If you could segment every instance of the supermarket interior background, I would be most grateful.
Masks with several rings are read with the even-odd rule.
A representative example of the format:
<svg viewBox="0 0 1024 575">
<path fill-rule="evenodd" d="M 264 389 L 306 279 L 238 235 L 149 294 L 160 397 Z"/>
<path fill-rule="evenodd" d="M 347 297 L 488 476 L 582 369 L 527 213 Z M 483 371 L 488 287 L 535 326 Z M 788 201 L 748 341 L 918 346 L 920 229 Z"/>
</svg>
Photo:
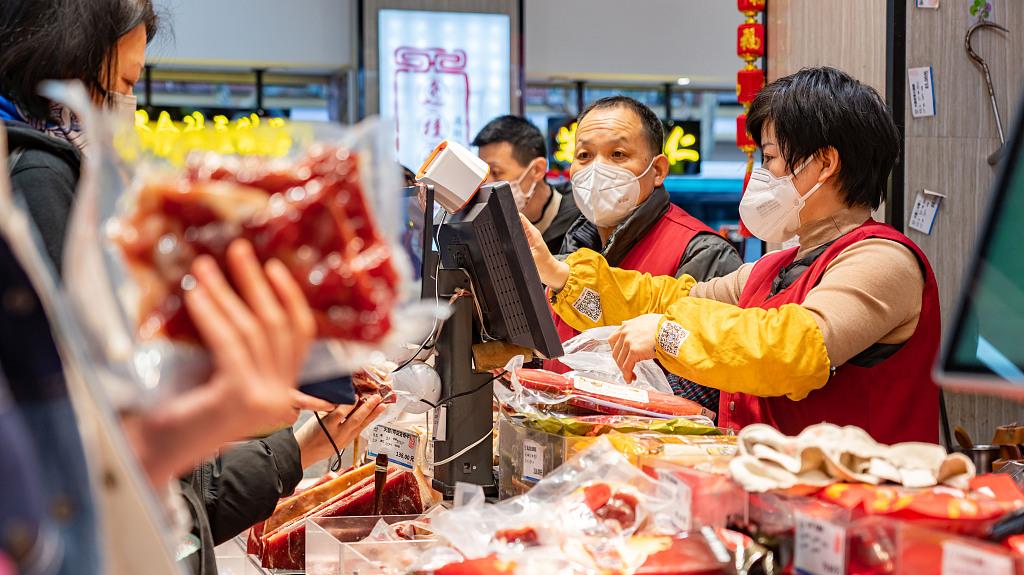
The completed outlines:
<svg viewBox="0 0 1024 575">
<path fill-rule="evenodd" d="M 167 110 L 175 120 L 197 110 L 209 117 L 222 113 L 232 119 L 258 111 L 299 120 L 353 122 L 375 113 L 394 118 L 419 111 L 396 106 L 404 85 L 393 59 L 380 56 L 406 46 L 463 49 L 479 67 L 459 71 L 469 75 L 462 93 L 447 93 L 448 100 L 465 98 L 466 124 L 457 134 L 467 142 L 490 119 L 503 113 L 522 113 L 547 136 L 552 179 L 567 178 L 565 138 L 558 135 L 587 104 L 607 95 L 624 94 L 648 104 L 671 129 L 680 127 L 683 135 L 671 143 L 680 159 L 665 184 L 674 202 L 740 244 L 736 207 L 742 191 L 745 155 L 736 145 L 736 117 L 744 111 L 737 97 L 737 72 L 746 65 L 737 55 L 737 25 L 744 21 L 734 2 L 721 0 L 556 0 L 295 0 L 285 3 L 270 0 L 161 0 L 156 4 L 170 17 L 169 34 L 157 37 L 147 55 L 147 71 L 136 88 L 141 108 L 155 114 Z M 905 157 L 897 168 L 882 216 L 921 244 L 937 271 L 944 322 L 948 324 L 996 172 L 984 159 L 1000 146 L 984 81 L 963 48 L 963 37 L 972 20 L 968 1 L 945 1 L 938 11 L 892 0 L 775 0 L 765 15 L 765 58 L 757 60 L 770 81 L 811 65 L 834 65 L 883 93 L 903 130 Z M 1014 118 L 1024 80 L 1021 35 L 985 32 L 975 35 L 975 48 L 989 65 L 1004 125 Z M 995 398 L 955 393 L 946 398 L 951 423 L 977 433 L 1015 417 L 1017 407 Z M 933 72 L 936 104 L 933 117 L 913 118 L 907 90 L 907 69 L 929 66 Z M 946 195 L 930 234 L 905 229 L 915 200 L 923 188 Z M 1024 29 L 1024 3 L 993 2 L 990 20 L 1013 30 Z M 398 154 L 414 170 L 426 154 L 421 149 Z M 760 242 L 748 239 L 744 258 L 751 262 L 761 254 Z M 459 19 L 458 12 L 497 16 Z"/>
<path fill-rule="evenodd" d="M 0 575 L 404 573 L 419 575 L 576 574 L 1024 575 L 1024 53 L 1024 0 L 1 0 L 0 10 L 0 260 L 0 451 Z"/>
</svg>

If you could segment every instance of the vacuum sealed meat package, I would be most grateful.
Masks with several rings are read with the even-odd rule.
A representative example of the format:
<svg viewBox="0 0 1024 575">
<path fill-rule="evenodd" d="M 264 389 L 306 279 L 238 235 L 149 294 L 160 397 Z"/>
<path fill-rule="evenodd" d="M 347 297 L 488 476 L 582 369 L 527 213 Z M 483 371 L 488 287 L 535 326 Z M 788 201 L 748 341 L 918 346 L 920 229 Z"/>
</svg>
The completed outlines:
<svg viewBox="0 0 1024 575">
<path fill-rule="evenodd" d="M 196 257 L 207 255 L 224 265 L 227 248 L 236 240 L 248 240 L 261 263 L 276 259 L 285 265 L 305 294 L 316 320 L 317 338 L 300 378 L 305 382 L 322 381 L 359 372 L 367 364 L 380 363 L 402 352 L 404 344 L 424 338 L 432 325 L 436 306 L 421 304 L 413 290 L 408 258 L 398 245 L 401 206 L 400 177 L 387 127 L 371 119 L 357 126 L 271 122 L 224 130 L 220 127 L 162 137 L 145 127 L 119 131 L 101 119 L 86 128 L 92 132 L 65 251 L 64 278 L 74 311 L 91 337 L 90 352 L 115 406 L 150 401 L 207 379 L 211 370 L 210 358 L 184 305 L 182 296 L 195 283 L 189 272 Z"/>
</svg>

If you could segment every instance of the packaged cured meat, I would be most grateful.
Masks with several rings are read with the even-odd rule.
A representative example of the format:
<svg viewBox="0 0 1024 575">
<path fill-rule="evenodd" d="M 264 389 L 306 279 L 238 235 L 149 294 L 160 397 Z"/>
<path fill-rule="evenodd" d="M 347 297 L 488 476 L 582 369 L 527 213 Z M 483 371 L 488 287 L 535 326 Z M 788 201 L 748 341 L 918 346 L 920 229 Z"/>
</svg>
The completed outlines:
<svg viewBox="0 0 1024 575">
<path fill-rule="evenodd" d="M 513 385 L 517 384 L 526 390 L 545 394 L 551 400 L 560 401 L 568 408 L 583 412 L 611 415 L 640 415 L 652 417 L 670 418 L 688 416 L 701 416 L 713 419 L 714 414 L 696 403 L 668 393 L 646 390 L 632 386 L 606 382 L 579 375 L 561 375 L 546 370 L 518 369 L 512 373 Z"/>
<path fill-rule="evenodd" d="M 324 501 L 314 508 L 301 515 L 294 516 L 290 521 L 282 523 L 272 531 L 264 530 L 257 547 L 264 568 L 297 569 L 304 567 L 306 519 L 316 517 L 336 517 L 367 516 L 372 514 L 375 495 L 371 464 L 371 474 L 342 492 Z M 390 471 L 387 476 L 383 489 L 383 502 L 381 513 L 385 515 L 419 515 L 436 503 L 437 495 L 426 485 L 426 481 L 418 471 Z"/>
<path fill-rule="evenodd" d="M 301 376 L 304 381 L 324 380 L 357 372 L 366 364 L 383 362 L 407 343 L 423 338 L 432 325 L 436 306 L 419 303 L 412 289 L 408 258 L 398 246 L 401 205 L 400 180 L 386 126 L 370 121 L 355 127 L 270 123 L 239 132 L 230 153 L 218 153 L 215 145 L 202 145 L 203 131 L 176 142 L 188 148 L 156 157 L 133 130 L 108 139 L 102 133 L 113 131 L 109 125 L 90 126 L 96 133 L 83 169 L 69 234 L 64 278 L 73 309 L 91 338 L 90 351 L 116 406 L 159 399 L 161 393 L 204 382 L 210 371 L 209 358 L 181 301 L 192 282 L 189 272 L 193 259 L 205 254 L 223 262 L 227 247 L 237 238 L 250 241 L 260 261 L 280 260 L 298 281 L 315 313 L 317 338 Z M 210 138 L 224 138 L 211 127 Z"/>
</svg>

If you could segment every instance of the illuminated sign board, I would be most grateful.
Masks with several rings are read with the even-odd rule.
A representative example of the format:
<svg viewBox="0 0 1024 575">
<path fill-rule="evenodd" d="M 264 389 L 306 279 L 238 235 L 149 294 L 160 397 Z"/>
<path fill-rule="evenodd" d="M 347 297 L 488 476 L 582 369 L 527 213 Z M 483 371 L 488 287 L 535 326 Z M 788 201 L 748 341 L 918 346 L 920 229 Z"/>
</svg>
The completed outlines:
<svg viewBox="0 0 1024 575">
<path fill-rule="evenodd" d="M 380 116 L 393 120 L 395 127 L 395 144 L 400 163 L 416 171 L 440 141 L 451 139 L 468 146 L 475 135 L 488 121 L 511 111 L 510 56 L 510 20 L 509 15 L 449 12 L 438 12 L 388 9 L 378 12 Z"/>
</svg>

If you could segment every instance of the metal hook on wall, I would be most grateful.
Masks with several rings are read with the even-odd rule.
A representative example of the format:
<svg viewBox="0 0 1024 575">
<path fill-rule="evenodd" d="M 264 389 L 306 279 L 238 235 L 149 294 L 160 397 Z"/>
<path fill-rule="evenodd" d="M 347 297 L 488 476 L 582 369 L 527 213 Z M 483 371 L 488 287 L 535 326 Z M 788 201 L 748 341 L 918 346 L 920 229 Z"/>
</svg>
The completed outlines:
<svg viewBox="0 0 1024 575">
<path fill-rule="evenodd" d="M 964 44 L 968 55 L 982 71 L 990 99 L 1001 147 L 988 157 L 988 163 L 993 166 L 997 164 L 1002 156 L 1005 139 L 1000 115 L 989 67 L 983 58 L 974 51 L 971 43 L 973 35 L 978 31 L 984 28 L 990 28 L 1005 33 L 1009 33 L 1008 29 L 995 23 L 985 20 L 981 20 L 970 27 L 965 35 Z"/>
</svg>

